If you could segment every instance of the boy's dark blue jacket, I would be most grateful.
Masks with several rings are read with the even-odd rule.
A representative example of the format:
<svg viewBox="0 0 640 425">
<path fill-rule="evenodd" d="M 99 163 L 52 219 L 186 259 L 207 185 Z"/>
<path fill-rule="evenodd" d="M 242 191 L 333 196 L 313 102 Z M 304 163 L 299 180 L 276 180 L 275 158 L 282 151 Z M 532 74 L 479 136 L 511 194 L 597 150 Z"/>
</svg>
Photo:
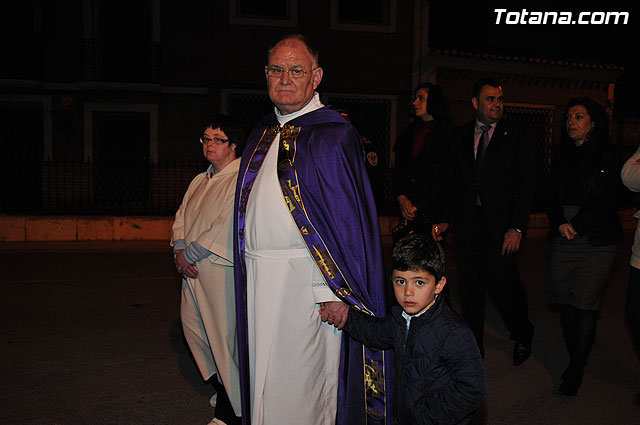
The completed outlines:
<svg viewBox="0 0 640 425">
<path fill-rule="evenodd" d="M 433 306 L 420 316 L 411 318 L 409 333 L 406 332 L 406 324 L 400 305 L 394 305 L 389 315 L 382 319 L 369 316 L 351 309 L 344 330 L 357 340 L 374 349 L 387 349 L 393 347 L 395 360 L 395 372 L 393 402 L 396 424 L 403 425 L 448 424 L 467 424 L 474 423 L 475 410 L 481 405 L 487 394 L 487 381 L 483 362 L 472 333 L 462 320 L 446 303 L 440 295 Z"/>
</svg>

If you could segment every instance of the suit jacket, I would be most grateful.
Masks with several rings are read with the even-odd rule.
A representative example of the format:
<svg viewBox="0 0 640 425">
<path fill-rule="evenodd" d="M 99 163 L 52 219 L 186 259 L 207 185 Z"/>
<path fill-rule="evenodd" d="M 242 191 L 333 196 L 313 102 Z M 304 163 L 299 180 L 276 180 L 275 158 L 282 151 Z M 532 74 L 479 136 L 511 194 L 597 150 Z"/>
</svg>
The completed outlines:
<svg viewBox="0 0 640 425">
<path fill-rule="evenodd" d="M 502 243 L 504 235 L 509 228 L 516 228 L 525 231 L 534 197 L 537 180 L 537 174 L 533 142 L 525 128 L 516 123 L 501 119 L 497 124 L 486 150 L 482 164 L 476 173 L 474 163 L 474 146 L 475 120 L 458 128 L 453 139 L 453 152 L 451 161 L 447 207 L 448 222 L 453 225 L 453 231 L 462 235 L 468 234 L 469 226 L 473 226 L 476 206 L 476 199 L 479 194 L 482 207 L 482 212 L 487 221 L 491 234 L 498 243 Z"/>
<path fill-rule="evenodd" d="M 394 148 L 396 159 L 393 171 L 393 192 L 394 200 L 400 195 L 406 196 L 423 211 L 423 215 L 428 223 L 439 222 L 442 218 L 441 208 L 442 200 L 447 173 L 446 171 L 451 150 L 451 139 L 454 129 L 453 124 L 447 119 L 439 119 L 435 126 L 427 136 L 424 144 L 414 162 L 412 158 L 412 147 L 415 136 L 420 127 L 420 123 L 413 123 L 406 127 L 400 134 Z"/>
</svg>

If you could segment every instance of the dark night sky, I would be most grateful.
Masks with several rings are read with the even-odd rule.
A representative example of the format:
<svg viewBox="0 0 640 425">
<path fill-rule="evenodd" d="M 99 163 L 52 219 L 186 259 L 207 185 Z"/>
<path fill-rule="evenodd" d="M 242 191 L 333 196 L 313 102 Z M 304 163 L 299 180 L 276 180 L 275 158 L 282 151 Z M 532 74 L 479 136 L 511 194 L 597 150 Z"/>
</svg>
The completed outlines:
<svg viewBox="0 0 640 425">
<path fill-rule="evenodd" d="M 431 3 L 430 46 L 435 47 L 448 47 L 478 51 L 495 52 L 551 58 L 580 59 L 592 62 L 606 62 L 636 68 L 640 63 L 640 6 L 635 2 L 622 2 L 617 0 L 593 3 L 581 2 L 576 6 L 569 2 L 554 1 L 551 7 L 544 6 L 549 2 L 529 1 L 490 1 L 461 6 L 460 2 L 450 1 L 435 1 Z M 518 25 L 496 24 L 496 8 L 507 9 L 508 12 L 520 12 L 525 8 L 528 12 L 561 11 L 571 11 L 576 15 L 580 12 L 613 11 L 630 13 L 629 23 L 625 25 Z"/>
<path fill-rule="evenodd" d="M 623 115 L 640 117 L 640 21 L 640 4 L 636 2 L 625 2 L 618 0 L 610 0 L 594 3 L 557 1 L 553 2 L 527 1 L 480 1 L 462 6 L 458 1 L 431 1 L 429 43 L 431 48 L 453 48 L 477 52 L 498 53 L 554 59 L 572 60 L 619 65 L 626 69 L 616 82 L 615 111 Z M 496 24 L 496 8 L 505 9 L 509 12 L 522 12 L 523 8 L 530 12 L 552 11 L 559 12 L 571 11 L 575 17 L 581 12 L 599 12 L 604 11 L 629 12 L 628 25 L 606 25 L 509 25 L 504 22 L 504 13 L 500 24 Z"/>
</svg>

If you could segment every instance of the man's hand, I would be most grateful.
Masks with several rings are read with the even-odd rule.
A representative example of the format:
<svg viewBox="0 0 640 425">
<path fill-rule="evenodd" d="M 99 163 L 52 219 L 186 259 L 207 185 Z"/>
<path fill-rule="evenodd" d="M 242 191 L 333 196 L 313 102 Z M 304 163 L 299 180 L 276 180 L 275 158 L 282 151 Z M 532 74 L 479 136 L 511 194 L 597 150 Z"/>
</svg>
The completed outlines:
<svg viewBox="0 0 640 425">
<path fill-rule="evenodd" d="M 337 329 L 342 329 L 346 323 L 348 315 L 349 308 L 347 304 L 341 301 L 331 301 L 327 302 L 320 303 L 321 307 L 319 311 L 320 316 L 322 321 L 334 325 Z"/>
<path fill-rule="evenodd" d="M 431 232 L 432 237 L 437 241 L 440 241 L 444 238 L 440 235 L 448 230 L 450 224 L 446 223 L 438 223 L 432 225 Z"/>
<path fill-rule="evenodd" d="M 198 276 L 198 272 L 194 265 L 188 263 L 184 257 L 183 250 L 175 250 L 176 255 L 174 260 L 178 273 L 186 277 L 192 278 L 196 278 Z"/>
<path fill-rule="evenodd" d="M 504 239 L 501 251 L 502 255 L 509 255 L 518 251 L 520 245 L 522 234 L 514 229 L 508 229 L 504 236 Z"/>
<path fill-rule="evenodd" d="M 572 240 L 577 234 L 577 233 L 573 227 L 568 223 L 563 223 L 565 224 L 560 225 L 558 229 L 560 235 L 568 240 Z"/>
<path fill-rule="evenodd" d="M 397 197 L 397 199 L 399 204 L 401 215 L 404 219 L 410 220 L 415 218 L 415 212 L 419 209 L 413 205 L 411 201 L 406 195 L 401 195 Z"/>
</svg>

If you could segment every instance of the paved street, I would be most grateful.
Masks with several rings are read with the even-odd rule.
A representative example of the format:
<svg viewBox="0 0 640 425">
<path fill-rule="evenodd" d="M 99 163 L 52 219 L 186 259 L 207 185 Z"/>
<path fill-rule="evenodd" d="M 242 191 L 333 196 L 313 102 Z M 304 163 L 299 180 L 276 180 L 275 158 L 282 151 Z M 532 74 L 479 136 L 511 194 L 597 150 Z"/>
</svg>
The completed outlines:
<svg viewBox="0 0 640 425">
<path fill-rule="evenodd" d="M 166 242 L 44 242 L 40 243 L 0 243 L 0 424 L 58 424 L 63 425 L 136 424 L 205 425 L 213 415 L 207 401 L 212 389 L 201 381 L 182 336 L 179 320 L 179 282 Z M 495 311 L 490 306 L 486 336 L 486 367 L 489 378 L 489 396 L 478 415 L 482 424 L 640 424 L 640 409 L 633 404 L 634 395 L 640 391 L 640 368 L 624 325 L 623 312 L 632 230 L 627 230 L 627 240 L 621 247 L 606 291 L 595 344 L 578 398 L 566 398 L 553 393 L 568 358 L 563 347 L 558 312 L 548 305 L 547 246 L 544 237 L 533 235 L 526 240 L 520 258 L 522 276 L 529 293 L 532 319 L 536 325 L 533 357 L 520 367 L 511 366 L 512 345 Z M 448 272 L 453 290 L 455 281 L 454 253 L 447 244 Z"/>
</svg>

